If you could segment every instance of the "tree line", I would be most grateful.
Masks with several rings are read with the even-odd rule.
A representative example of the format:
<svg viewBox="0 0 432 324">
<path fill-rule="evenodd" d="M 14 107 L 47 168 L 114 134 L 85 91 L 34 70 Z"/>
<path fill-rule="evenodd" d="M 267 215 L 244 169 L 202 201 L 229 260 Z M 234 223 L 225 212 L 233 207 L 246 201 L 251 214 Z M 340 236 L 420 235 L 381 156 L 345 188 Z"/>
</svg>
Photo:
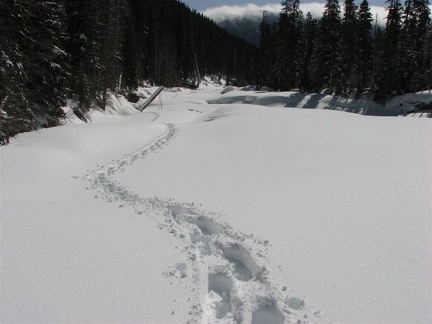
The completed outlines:
<svg viewBox="0 0 432 324">
<path fill-rule="evenodd" d="M 59 125 L 65 116 L 62 108 L 69 98 L 77 103 L 76 112 L 84 116 L 95 104 L 104 109 L 110 92 L 133 91 L 144 81 L 163 86 L 198 86 L 201 75 L 218 75 L 226 77 L 230 83 L 247 84 L 255 83 L 279 90 L 298 89 L 305 92 L 318 92 L 328 88 L 329 93 L 367 95 L 382 103 L 394 95 L 432 88 L 432 31 L 428 0 L 406 0 L 404 7 L 399 0 L 387 0 L 387 18 L 384 28 L 374 22 L 368 2 L 364 0 L 357 6 L 353 0 L 346 0 L 342 10 L 338 0 L 327 0 L 322 17 L 317 19 L 300 11 L 300 0 L 282 0 L 282 9 L 276 22 L 270 24 L 264 14 L 260 27 L 260 41 L 259 48 L 231 35 L 217 26 L 214 22 L 177 0 L 1 0 L 0 6 L 0 133 L 12 135 L 19 132 Z"/>
<path fill-rule="evenodd" d="M 95 104 L 104 109 L 109 93 L 122 90 L 129 91 L 135 90 L 144 80 L 153 84 L 168 86 L 198 86 L 200 75 L 223 75 L 234 82 L 247 83 L 254 79 L 254 46 L 233 36 L 220 28 L 212 21 L 179 1 L 173 0 L 61 0 L 55 1 L 31 0 L 0 0 L 0 121 L 3 133 L 13 134 L 38 128 L 59 125 L 65 116 L 62 108 L 68 99 L 74 99 L 78 104 L 76 112 L 85 115 Z"/>
<path fill-rule="evenodd" d="M 264 14 L 260 27 L 259 63 L 258 80 L 259 84 L 280 90 L 298 89 L 305 92 L 317 92 L 327 89 L 329 93 L 346 95 L 353 93 L 359 95 L 366 93 L 379 102 L 386 102 L 390 96 L 431 89 L 432 79 L 432 31 L 429 4 L 428 0 L 406 0 L 404 7 L 399 0 L 387 0 L 387 16 L 385 26 L 374 23 L 369 4 L 364 0 L 357 6 L 353 0 L 345 0 L 342 10 L 338 0 L 327 0 L 321 19 L 314 19 L 309 11 L 305 16 L 300 9 L 300 0 L 285 0 L 277 22 L 270 24 Z"/>
</svg>

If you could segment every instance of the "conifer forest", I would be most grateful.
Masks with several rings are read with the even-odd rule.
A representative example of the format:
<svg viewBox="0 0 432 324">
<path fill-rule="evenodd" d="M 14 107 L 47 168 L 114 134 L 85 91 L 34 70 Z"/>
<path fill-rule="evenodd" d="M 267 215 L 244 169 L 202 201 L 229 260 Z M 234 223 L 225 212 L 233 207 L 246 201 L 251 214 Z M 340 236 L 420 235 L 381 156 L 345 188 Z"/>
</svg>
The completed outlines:
<svg viewBox="0 0 432 324">
<path fill-rule="evenodd" d="M 383 26 L 374 22 L 367 0 L 357 4 L 352 0 L 346 0 L 342 5 L 336 0 L 328 0 L 321 19 L 300 11 L 300 0 L 282 0 L 278 22 L 268 22 L 264 13 L 260 26 L 260 43 L 258 48 L 222 30 L 213 21 L 177 0 L 62 0 L 58 1 L 28 0 L 0 0 L 0 91 L 1 131 L 10 135 L 39 128 L 60 125 L 65 116 L 62 108 L 69 99 L 77 101 L 77 112 L 85 115 L 92 107 L 98 106 L 104 109 L 109 93 L 134 91 L 143 83 L 165 86 L 180 86 L 197 87 L 203 75 L 214 75 L 225 78 L 229 84 L 240 85 L 253 84 L 277 91 L 294 90 L 305 92 L 317 92 L 325 90 L 336 95 L 366 95 L 383 104 L 393 96 L 432 88 L 432 33 L 428 0 L 387 1 L 387 18 Z"/>
<path fill-rule="evenodd" d="M 79 105 L 77 112 L 84 114 L 96 104 L 103 109 L 109 92 L 133 90 L 144 80 L 151 84 L 167 86 L 197 86 L 199 75 L 222 75 L 239 83 L 247 83 L 253 78 L 254 46 L 227 33 L 210 20 L 177 0 L 69 0 L 57 1 L 1 0 L 0 8 L 0 107 L 8 116 L 9 133 L 28 131 L 42 126 L 47 127 L 58 125 L 64 116 L 61 108 L 69 98 L 76 100 Z"/>
<path fill-rule="evenodd" d="M 357 6 L 353 0 L 346 0 L 342 6 L 337 0 L 327 0 L 321 19 L 314 19 L 310 13 L 304 14 L 300 9 L 300 0 L 286 0 L 281 2 L 282 8 L 277 23 L 270 24 L 264 15 L 260 27 L 259 70 L 260 83 L 274 89 L 285 90 L 298 89 L 305 92 L 317 92 L 327 88 L 331 94 L 344 95 L 351 93 L 359 95 L 366 93 L 379 102 L 385 103 L 391 96 L 431 89 L 432 73 L 431 67 L 432 59 L 432 35 L 429 4 L 428 0 L 407 0 L 403 6 L 400 0 L 387 0 L 387 17 L 383 26 L 373 19 L 368 1 L 364 0 Z"/>
</svg>

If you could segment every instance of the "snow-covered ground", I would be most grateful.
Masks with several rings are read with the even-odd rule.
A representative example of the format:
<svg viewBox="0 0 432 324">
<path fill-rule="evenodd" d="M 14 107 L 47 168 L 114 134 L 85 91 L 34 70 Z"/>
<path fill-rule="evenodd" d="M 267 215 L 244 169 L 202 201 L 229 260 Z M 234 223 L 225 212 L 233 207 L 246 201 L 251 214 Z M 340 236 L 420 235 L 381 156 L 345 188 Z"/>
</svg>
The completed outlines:
<svg viewBox="0 0 432 324">
<path fill-rule="evenodd" d="M 72 116 L 69 125 L 18 135 L 1 150 L 1 323 L 45 322 L 92 323 L 112 322 L 159 323 L 301 323 L 329 322 L 346 323 L 432 323 L 431 272 L 431 157 L 431 119 L 424 118 L 376 117 L 333 111 L 344 110 L 365 113 L 380 109 L 358 101 L 338 103 L 326 96 L 315 97 L 291 93 L 259 93 L 234 89 L 221 94 L 222 88 L 207 87 L 200 91 L 165 92 L 141 114 L 123 100 L 114 99 L 105 113 L 93 112 L 91 124 L 84 124 Z M 290 109 L 286 107 L 321 108 L 333 109 Z"/>
</svg>

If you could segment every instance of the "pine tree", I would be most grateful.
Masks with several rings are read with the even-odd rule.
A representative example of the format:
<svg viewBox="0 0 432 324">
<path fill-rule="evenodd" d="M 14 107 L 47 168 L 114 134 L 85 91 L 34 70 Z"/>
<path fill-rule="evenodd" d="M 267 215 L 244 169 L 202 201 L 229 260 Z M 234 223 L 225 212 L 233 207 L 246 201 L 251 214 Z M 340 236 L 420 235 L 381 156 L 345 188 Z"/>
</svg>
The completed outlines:
<svg viewBox="0 0 432 324">
<path fill-rule="evenodd" d="M 132 54 L 125 51 L 126 43 L 125 29 L 132 23 L 129 10 L 129 3 L 124 0 L 66 0 L 66 7 L 68 19 L 68 28 L 69 38 L 68 51 L 71 55 L 71 60 L 74 73 L 71 79 L 71 87 L 80 107 L 85 112 L 96 102 L 103 110 L 107 102 L 108 93 L 119 88 L 121 75 L 124 69 L 123 56 L 129 53 L 134 58 L 138 53 Z M 130 42 L 128 49 L 134 48 Z M 129 74 L 126 80 L 130 80 Z"/>
<path fill-rule="evenodd" d="M 78 109 L 85 113 L 96 103 L 103 109 L 107 103 L 109 93 L 119 91 L 122 87 L 133 91 L 143 80 L 169 86 L 189 82 L 198 85 L 200 81 L 200 70 L 209 74 L 227 74 L 235 82 L 245 82 L 253 77 L 256 53 L 254 46 L 238 39 L 222 30 L 212 21 L 176 0 L 65 0 L 59 1 L 37 0 L 1 0 L 0 5 L 0 109 L 3 117 L 5 112 L 17 123 L 14 132 L 29 130 L 42 126 L 58 125 L 64 115 L 62 108 L 68 98 L 78 101 Z M 5 126 L 2 119 L 2 133 Z"/>
<path fill-rule="evenodd" d="M 139 32 L 140 34 L 140 25 L 136 18 L 131 13 L 133 2 L 128 0 L 128 9 L 124 18 L 123 19 L 123 23 L 125 27 L 124 34 L 124 44 L 122 48 L 122 70 L 120 87 L 128 91 L 132 91 L 137 89 L 140 83 L 142 70 L 142 64 L 140 56 L 141 48 Z"/>
<path fill-rule="evenodd" d="M 340 8 L 338 0 L 328 0 L 325 6 L 325 10 L 322 18 L 320 22 L 320 38 L 322 54 L 322 61 L 319 63 L 323 65 L 323 69 L 322 73 L 324 85 L 329 88 L 330 92 L 340 93 L 341 89 L 341 80 L 342 58 L 340 37 L 341 33 Z"/>
<path fill-rule="evenodd" d="M 27 71 L 25 66 L 28 66 L 28 58 L 25 54 L 23 47 L 25 43 L 26 18 L 28 14 L 23 1 L 4 0 L 0 2 L 0 101 L 0 108 L 7 113 L 10 118 L 15 121 L 16 126 L 12 130 L 10 125 L 2 124 L 2 132 L 13 136 L 16 132 L 32 130 L 33 126 L 34 116 L 27 104 L 25 85 L 27 78 Z"/>
<path fill-rule="evenodd" d="M 297 85 L 296 65 L 298 60 L 299 45 L 301 37 L 301 31 L 302 13 L 299 7 L 301 1 L 297 0 L 286 0 L 282 2 L 282 9 L 279 16 L 278 31 L 278 46 L 276 54 L 276 60 L 275 71 L 279 82 L 278 89 L 289 90 L 293 88 Z"/>
<path fill-rule="evenodd" d="M 322 41 L 322 36 L 321 21 L 319 21 L 316 27 L 316 35 L 315 39 L 313 43 L 313 48 L 310 63 L 308 70 L 310 78 L 310 85 L 313 92 L 318 92 L 325 86 L 324 75 L 327 68 L 322 55 L 323 51 L 324 44 Z"/>
<path fill-rule="evenodd" d="M 301 52 L 299 56 L 300 60 L 298 66 L 298 72 L 300 77 L 299 84 L 300 91 L 310 92 L 312 89 L 311 71 L 310 67 L 312 66 L 312 55 L 313 55 L 316 38 L 317 20 L 313 17 L 309 11 L 306 15 L 306 19 L 304 24 L 303 35 L 300 48 Z"/>
<path fill-rule="evenodd" d="M 65 41 L 64 9 L 62 4 L 49 1 L 34 1 L 29 3 L 21 0 L 11 1 L 7 0 L 0 3 L 0 19 L 2 23 L 0 37 L 1 50 L 0 77 L 2 81 L 0 87 L 0 100 L 2 108 L 12 119 L 12 128 L 7 131 L 12 135 L 17 132 L 26 131 L 43 126 L 49 126 L 58 125 L 64 116 L 63 110 L 61 108 L 65 103 L 68 93 L 66 85 L 68 76 L 68 57 L 64 49 Z"/>
<path fill-rule="evenodd" d="M 430 24 L 425 36 L 425 41 L 423 47 L 423 60 L 422 58 L 424 69 L 424 73 L 423 75 L 425 83 L 425 89 L 429 89 L 428 90 L 432 89 L 432 24 Z"/>
<path fill-rule="evenodd" d="M 385 42 L 384 33 L 380 28 L 376 27 L 374 34 L 373 51 L 372 55 L 373 59 L 373 97 L 375 101 L 382 103 L 386 100 L 385 90 L 387 79 L 387 68 L 385 58 Z"/>
<path fill-rule="evenodd" d="M 428 26 L 430 22 L 430 12 L 427 1 L 415 0 L 406 0 L 402 21 L 401 38 L 401 90 L 405 92 L 415 92 L 425 87 L 424 68 L 424 64 L 422 59 L 424 44 Z"/>
<path fill-rule="evenodd" d="M 373 41 L 371 33 L 372 31 L 372 16 L 369 4 L 367 0 L 363 0 L 359 6 L 357 16 L 358 18 L 354 35 L 355 35 L 356 43 L 354 49 L 355 54 L 354 71 L 355 88 L 358 93 L 362 93 L 364 89 L 372 85 L 373 65 L 372 48 L 373 50 Z"/>
<path fill-rule="evenodd" d="M 26 36 L 26 42 L 24 49 L 28 58 L 27 79 L 26 85 L 27 97 L 30 106 L 33 112 L 44 126 L 57 126 L 64 116 L 64 111 L 60 108 L 65 105 L 66 101 L 69 96 L 69 90 L 67 86 L 68 79 L 70 74 L 69 69 L 69 57 L 65 51 L 65 47 L 67 39 L 65 21 L 65 11 L 62 3 L 47 1 L 33 1 L 28 5 L 29 11 L 27 26 L 28 33 Z"/>
<path fill-rule="evenodd" d="M 347 89 L 354 89 L 355 85 L 355 77 L 354 68 L 357 57 L 358 51 L 352 49 L 356 49 L 357 42 L 360 40 L 356 39 L 357 19 L 357 7 L 354 3 L 354 0 L 345 0 L 343 18 L 341 28 L 341 46 L 342 54 L 341 77 L 340 81 L 345 93 Z"/>
<path fill-rule="evenodd" d="M 413 6 L 417 19 L 417 41 L 415 46 L 416 50 L 419 54 L 419 58 L 420 64 L 419 64 L 417 73 L 419 82 L 416 90 L 431 89 L 429 81 L 431 73 L 431 64 L 430 60 L 425 60 L 425 52 L 427 52 L 431 45 L 430 43 L 431 23 L 431 13 L 428 0 L 413 0 Z"/>
<path fill-rule="evenodd" d="M 266 19 L 266 14 L 264 10 L 262 19 L 259 28 L 260 35 L 259 42 L 259 58 L 258 81 L 257 85 L 267 85 L 268 76 L 269 54 L 269 46 L 270 48 L 269 42 L 271 37 L 270 35 L 271 31 L 271 27 L 270 23 Z"/>
<path fill-rule="evenodd" d="M 120 0 L 99 0 L 97 3 L 97 12 L 100 14 L 98 30 L 100 45 L 97 55 L 100 62 L 99 80 L 98 81 L 99 87 L 98 91 L 100 108 L 104 109 L 107 103 L 108 91 L 114 92 L 119 86 L 119 82 L 122 70 L 122 50 L 124 46 L 124 40 L 125 36 L 123 24 L 124 19 L 129 15 L 128 11 L 127 2 Z"/>
<path fill-rule="evenodd" d="M 94 77 L 99 69 L 99 62 L 96 56 L 98 47 L 98 43 L 96 39 L 97 33 L 95 29 L 96 19 L 92 18 L 96 16 L 95 7 L 91 1 L 81 0 L 65 0 L 66 11 L 67 15 L 67 24 L 68 38 L 67 51 L 71 57 L 72 74 L 69 83 L 73 94 L 73 98 L 78 102 L 79 108 L 84 114 L 90 108 L 96 99 L 97 95 L 97 83 Z"/>
<path fill-rule="evenodd" d="M 380 86 L 379 91 L 382 92 L 381 96 L 386 102 L 389 95 L 400 93 L 400 67 L 401 57 L 400 53 L 401 39 L 402 6 L 399 0 L 388 0 L 388 13 L 386 27 L 384 35 L 384 60 L 385 80 L 384 84 Z"/>
</svg>

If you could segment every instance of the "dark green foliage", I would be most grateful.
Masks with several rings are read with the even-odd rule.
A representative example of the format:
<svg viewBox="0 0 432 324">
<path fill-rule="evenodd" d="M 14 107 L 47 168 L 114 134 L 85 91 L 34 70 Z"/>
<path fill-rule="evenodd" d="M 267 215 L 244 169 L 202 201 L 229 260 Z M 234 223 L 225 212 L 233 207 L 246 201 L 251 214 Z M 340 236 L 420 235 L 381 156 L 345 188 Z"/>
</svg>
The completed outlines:
<svg viewBox="0 0 432 324">
<path fill-rule="evenodd" d="M 289 90 L 295 88 L 298 84 L 297 65 L 299 61 L 302 24 L 302 13 L 299 7 L 301 1 L 297 0 L 286 0 L 282 2 L 282 8 L 279 19 L 278 30 L 278 42 L 276 45 L 276 58 L 274 70 L 277 82 L 276 87 L 281 90 Z"/>
<path fill-rule="evenodd" d="M 300 91 L 309 92 L 313 91 L 312 82 L 312 73 L 313 61 L 312 61 L 316 40 L 317 24 L 317 20 L 313 18 L 310 12 L 307 12 L 306 19 L 304 25 L 303 32 L 303 36 L 301 39 L 299 49 L 300 49 L 299 58 L 298 70 L 299 80 L 299 87 Z"/>
<path fill-rule="evenodd" d="M 426 34 L 424 45 L 422 50 L 423 56 L 422 60 L 424 68 L 423 75 L 424 81 L 426 85 L 426 89 L 431 89 L 432 87 L 432 26 L 429 26 L 429 28 Z"/>
<path fill-rule="evenodd" d="M 343 88 L 345 94 L 348 89 L 354 89 L 356 85 L 355 62 L 356 62 L 359 48 L 357 44 L 361 41 L 356 37 L 357 23 L 358 25 L 357 8 L 353 0 L 345 0 L 341 30 L 341 35 L 340 35 L 342 55 L 341 60 L 341 85 Z M 366 32 L 370 32 L 370 30 Z"/>
<path fill-rule="evenodd" d="M 417 0 L 407 0 L 405 3 L 405 9 L 403 15 L 403 22 L 401 32 L 401 64 L 400 62 L 401 83 L 400 87 L 403 92 L 411 92 L 417 89 L 426 87 L 427 82 L 427 78 L 424 72 L 426 67 L 423 58 L 426 39 L 427 29 L 430 22 L 430 12 L 427 1 Z"/>
<path fill-rule="evenodd" d="M 373 85 L 372 89 L 373 91 L 374 99 L 379 102 L 385 102 L 386 98 L 386 95 L 384 91 L 387 79 L 386 74 L 386 65 L 384 53 L 385 51 L 385 39 L 384 34 L 381 28 L 376 28 L 375 32 L 375 36 L 373 46 L 373 81 Z"/>
<path fill-rule="evenodd" d="M 391 95 L 397 94 L 400 87 L 400 64 L 402 56 L 401 49 L 401 36 L 402 14 L 402 6 L 399 0 L 387 0 L 388 5 L 388 12 L 386 28 L 384 34 L 384 49 L 385 79 L 384 87 L 382 90 L 384 93 L 385 98 Z"/>
<path fill-rule="evenodd" d="M 56 1 L 32 0 L 1 0 L 0 5 L 0 107 L 2 116 L 1 131 L 12 134 L 41 127 L 58 125 L 64 116 L 62 108 L 68 98 L 78 102 L 77 113 L 84 117 L 87 111 L 96 104 L 104 109 L 107 103 L 108 95 L 123 89 L 130 91 L 135 89 L 144 81 L 166 86 L 188 85 L 194 87 L 198 86 L 202 75 L 208 74 L 225 75 L 234 83 L 247 83 L 255 77 L 255 46 L 240 40 L 222 30 L 212 21 L 176 0 L 62 0 Z M 11 130 L 10 124 L 16 125 Z"/>
<path fill-rule="evenodd" d="M 25 11 L 25 9 L 22 3 L 10 0 L 0 1 L 0 109 L 4 110 L 17 119 L 28 120 L 30 124 L 33 119 L 33 115 L 26 105 L 27 101 L 24 92 L 27 75 L 24 65 L 27 65 L 27 57 L 23 54 L 22 44 L 24 43 L 22 31 L 25 29 L 25 23 L 23 19 Z M 3 122 L 2 127 L 3 132 L 12 133 Z"/>
<path fill-rule="evenodd" d="M 369 4 L 367 0 L 363 0 L 358 8 L 357 17 L 357 21 L 355 26 L 354 39 L 356 40 L 354 45 L 355 53 L 353 72 L 353 84 L 357 92 L 361 93 L 368 87 L 370 87 L 373 81 L 373 58 L 372 53 L 373 49 L 372 28 L 372 16 L 370 10 Z"/>
<path fill-rule="evenodd" d="M 283 90 L 298 88 L 302 91 L 321 91 L 325 89 L 330 93 L 349 95 L 353 93 L 357 95 L 372 94 L 376 101 L 385 102 L 393 95 L 424 90 L 432 88 L 432 35 L 429 4 L 428 0 L 406 0 L 404 9 L 399 0 L 387 0 L 387 22 L 383 31 L 376 23 L 374 32 L 372 26 L 372 17 L 368 1 L 363 0 L 358 7 L 353 0 L 345 0 L 342 20 L 338 0 L 327 0 L 322 18 L 317 22 L 309 13 L 304 20 L 300 11 L 296 11 L 298 0 L 283 1 L 277 30 L 270 29 L 268 24 L 263 20 L 260 27 L 261 39 L 259 53 L 259 61 L 262 67 L 259 78 L 264 84 Z M 269 49 L 276 49 L 275 60 L 270 59 Z"/>
<path fill-rule="evenodd" d="M 8 128 L 3 130 L 12 135 L 18 132 L 27 131 L 35 128 L 58 125 L 64 116 L 62 108 L 68 96 L 67 81 L 69 75 L 68 56 L 65 50 L 66 33 L 64 8 L 61 2 L 45 1 L 4 0 L 0 4 L 0 103 L 0 108 L 9 115 L 10 122 Z"/>
<path fill-rule="evenodd" d="M 259 27 L 260 35 L 259 45 L 258 72 L 257 81 L 257 85 L 265 85 L 275 87 L 276 85 L 274 81 L 271 77 L 272 76 L 271 72 L 275 64 L 276 54 L 275 33 L 274 29 L 277 28 L 269 22 L 268 23 L 266 14 L 264 11 L 262 20 Z"/>
<path fill-rule="evenodd" d="M 132 16 L 135 25 L 133 37 L 140 61 L 141 66 L 139 71 L 140 81 L 146 80 L 154 84 L 169 86 L 185 85 L 195 87 L 200 83 L 199 76 L 210 74 L 225 75 L 234 81 L 242 83 L 253 80 L 255 74 L 253 61 L 255 54 L 256 48 L 252 45 L 233 36 L 221 29 L 211 20 L 192 10 L 182 3 L 174 0 L 129 0 Z"/>
<path fill-rule="evenodd" d="M 319 40 L 322 44 L 320 57 L 321 56 L 322 60 L 321 62 L 323 71 L 322 75 L 325 87 L 329 88 L 331 92 L 341 92 L 342 82 L 342 48 L 340 40 L 341 38 L 341 31 L 340 8 L 338 0 L 328 0 L 325 6 L 325 10 L 322 18 L 320 22 L 320 35 Z"/>
<path fill-rule="evenodd" d="M 69 75 L 69 56 L 65 51 L 66 35 L 64 6 L 57 2 L 43 1 L 34 1 L 28 5 L 29 11 L 29 18 L 27 24 L 29 33 L 26 38 L 26 42 L 23 48 L 28 58 L 28 66 L 27 79 L 25 85 L 28 92 L 27 98 L 30 106 L 34 114 L 45 119 L 41 121 L 43 126 L 56 126 L 64 115 L 62 108 L 65 104 L 69 94 L 67 87 L 67 82 Z"/>
<path fill-rule="evenodd" d="M 104 109 L 109 91 L 115 91 L 118 87 L 123 68 L 123 59 L 125 43 L 125 22 L 128 22 L 129 14 L 129 9 L 125 0 L 66 0 L 66 5 L 68 20 L 69 43 L 68 50 L 72 58 L 73 73 L 70 79 L 72 91 L 82 111 L 89 109 L 95 101 L 100 107 Z"/>
</svg>

